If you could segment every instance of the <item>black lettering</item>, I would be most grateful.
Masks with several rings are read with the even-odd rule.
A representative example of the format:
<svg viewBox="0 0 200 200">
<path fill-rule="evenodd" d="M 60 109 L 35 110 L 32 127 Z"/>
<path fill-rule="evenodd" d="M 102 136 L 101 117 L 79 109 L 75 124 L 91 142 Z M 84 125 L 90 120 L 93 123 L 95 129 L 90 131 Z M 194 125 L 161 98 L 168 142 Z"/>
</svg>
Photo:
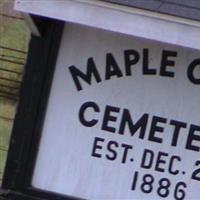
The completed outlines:
<svg viewBox="0 0 200 200">
<path fill-rule="evenodd" d="M 91 85 L 92 77 L 92 75 L 95 79 L 97 83 L 100 82 L 101 82 L 101 78 L 97 69 L 94 61 L 93 58 L 89 58 L 87 62 L 87 70 L 86 74 L 85 74 L 74 66 L 70 66 L 69 69 L 69 70 L 71 74 L 76 87 L 78 91 L 82 90 L 82 86 L 79 80 L 79 78 L 80 78 L 90 85 Z"/>
<path fill-rule="evenodd" d="M 175 65 L 175 61 L 173 60 L 169 60 L 169 57 L 177 57 L 177 52 L 173 51 L 163 50 L 162 53 L 162 58 L 161 62 L 160 75 L 163 76 L 170 77 L 174 77 L 174 72 L 170 71 L 167 71 L 167 67 L 174 67 Z"/>
<path fill-rule="evenodd" d="M 149 66 L 149 50 L 147 49 L 143 49 L 143 74 L 146 75 L 156 75 L 156 69 L 150 69 Z"/>
<path fill-rule="evenodd" d="M 132 74 L 131 68 L 133 64 L 134 65 L 139 61 L 140 57 L 139 53 L 136 51 L 132 49 L 130 50 L 126 50 L 124 51 L 125 63 L 126 74 L 127 76 L 131 76 Z"/>
<path fill-rule="evenodd" d="M 200 59 L 197 59 L 193 61 L 192 62 L 189 66 L 187 71 L 187 75 L 190 81 L 194 84 L 200 84 L 200 77 L 198 78 L 197 79 L 194 75 L 194 71 L 197 66 L 200 65 Z"/>
<path fill-rule="evenodd" d="M 110 153 L 112 153 L 112 155 L 106 154 L 106 158 L 109 160 L 115 160 L 117 156 L 117 152 L 113 149 L 120 146 L 118 144 L 116 141 L 109 141 L 107 145 L 107 148 Z"/>
<path fill-rule="evenodd" d="M 195 133 L 197 130 L 200 134 L 200 126 L 192 125 L 191 124 L 189 131 L 189 133 L 186 145 L 186 149 L 192 150 L 195 151 L 200 151 L 200 147 L 199 146 L 195 146 L 195 145 L 191 143 L 194 141 L 200 141 L 200 135 L 196 135 Z"/>
<path fill-rule="evenodd" d="M 87 127 L 91 127 L 95 125 L 98 121 L 99 120 L 94 119 L 90 120 L 86 120 L 85 117 L 85 113 L 86 109 L 91 108 L 96 112 L 100 112 L 100 110 L 97 104 L 93 102 L 87 102 L 83 104 L 80 109 L 79 114 L 79 119 L 82 124 Z"/>
<path fill-rule="evenodd" d="M 160 117 L 156 116 L 153 116 L 153 117 L 150 130 L 149 136 L 149 140 L 152 141 L 159 143 L 162 143 L 162 139 L 158 137 L 155 136 L 156 131 L 157 132 L 161 132 L 159 133 L 163 132 L 164 128 L 160 126 L 158 126 L 158 123 L 166 123 L 167 121 L 167 119 L 165 118 Z"/>
<path fill-rule="evenodd" d="M 111 53 L 108 53 L 106 56 L 106 72 L 105 79 L 108 80 L 113 76 L 122 77 L 123 75 L 116 61 L 115 60 L 115 59 Z"/>
<path fill-rule="evenodd" d="M 116 122 L 117 118 L 116 116 L 111 115 L 112 112 L 119 113 L 120 109 L 120 108 L 107 105 L 105 109 L 104 117 L 103 119 L 102 130 L 103 130 L 107 131 L 112 132 L 114 133 L 116 129 L 114 128 L 116 127 L 112 127 L 107 124 L 110 122 Z"/>
<path fill-rule="evenodd" d="M 128 150 L 133 148 L 131 145 L 125 144 L 120 145 L 124 148 L 123 156 L 122 157 L 122 163 L 125 163 L 126 161 L 127 156 L 128 152 Z"/>
<path fill-rule="evenodd" d="M 131 116 L 128 109 L 124 109 L 123 111 L 122 118 L 119 130 L 119 134 L 122 134 L 123 136 L 125 129 L 127 123 L 132 136 L 134 135 L 136 131 L 140 129 L 140 131 L 139 138 L 143 139 L 144 138 L 147 124 L 149 115 L 147 114 L 143 114 L 143 115 L 134 125 L 131 117 Z"/>
<path fill-rule="evenodd" d="M 154 152 L 148 149 L 144 149 L 144 151 L 141 164 L 141 168 L 150 169 L 152 167 L 154 156 Z"/>
<path fill-rule="evenodd" d="M 173 136 L 171 143 L 172 146 L 176 146 L 177 144 L 180 131 L 181 128 L 186 128 L 187 126 L 187 124 L 183 122 L 172 120 L 170 121 L 170 125 L 171 125 L 175 126 Z"/>
<path fill-rule="evenodd" d="M 162 152 L 158 152 L 157 160 L 155 168 L 156 171 L 162 172 L 166 171 L 161 167 L 161 164 L 166 164 L 166 161 L 161 157 L 166 157 L 169 155 L 166 153 Z"/>
<path fill-rule="evenodd" d="M 178 156 L 172 156 L 170 160 L 169 166 L 169 170 L 168 168 L 170 174 L 177 175 L 179 172 L 179 170 L 173 170 L 173 166 L 175 161 L 176 160 L 180 162 L 181 160 L 182 159 Z"/>
<path fill-rule="evenodd" d="M 96 152 L 97 149 L 102 149 L 102 146 L 101 146 L 96 143 L 100 142 L 101 142 L 101 143 L 105 141 L 103 138 L 95 137 L 94 140 L 92 152 L 92 156 L 95 157 L 101 158 L 103 156 L 101 154 Z"/>
</svg>

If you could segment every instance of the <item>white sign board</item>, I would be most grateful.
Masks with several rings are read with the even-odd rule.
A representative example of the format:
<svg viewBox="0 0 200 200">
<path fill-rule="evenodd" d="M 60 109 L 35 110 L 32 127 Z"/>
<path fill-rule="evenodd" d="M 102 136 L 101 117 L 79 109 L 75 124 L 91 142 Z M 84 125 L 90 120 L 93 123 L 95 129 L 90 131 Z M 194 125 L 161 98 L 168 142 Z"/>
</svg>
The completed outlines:
<svg viewBox="0 0 200 200">
<path fill-rule="evenodd" d="M 70 196 L 89 199 L 161 199 L 165 198 L 178 200 L 187 199 L 193 200 L 199 198 L 200 192 L 200 105 L 200 55 L 199 51 L 177 47 L 111 32 L 70 24 L 66 24 L 64 31 L 58 57 L 49 100 L 35 169 L 32 181 L 32 185 L 37 188 Z"/>
</svg>

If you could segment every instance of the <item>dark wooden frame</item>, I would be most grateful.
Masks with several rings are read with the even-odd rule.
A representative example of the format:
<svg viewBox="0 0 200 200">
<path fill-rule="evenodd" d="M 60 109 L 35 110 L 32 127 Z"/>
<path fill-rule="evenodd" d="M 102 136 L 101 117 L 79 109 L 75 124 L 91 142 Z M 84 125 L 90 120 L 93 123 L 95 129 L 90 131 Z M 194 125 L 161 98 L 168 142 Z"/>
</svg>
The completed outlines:
<svg viewBox="0 0 200 200">
<path fill-rule="evenodd" d="M 3 179 L 2 188 L 0 192 L 0 199 L 5 200 L 43 200 L 64 200 L 75 199 L 75 198 L 49 192 L 33 188 L 31 184 L 32 177 L 37 154 L 43 120 L 45 115 L 47 102 L 51 87 L 52 80 L 61 38 L 64 25 L 64 22 L 46 18 L 39 18 L 32 16 L 37 23 L 38 27 L 41 32 L 42 37 L 31 36 L 31 38 L 26 66 L 20 93 L 20 99 L 14 123 L 7 160 L 6 166 Z"/>
</svg>

